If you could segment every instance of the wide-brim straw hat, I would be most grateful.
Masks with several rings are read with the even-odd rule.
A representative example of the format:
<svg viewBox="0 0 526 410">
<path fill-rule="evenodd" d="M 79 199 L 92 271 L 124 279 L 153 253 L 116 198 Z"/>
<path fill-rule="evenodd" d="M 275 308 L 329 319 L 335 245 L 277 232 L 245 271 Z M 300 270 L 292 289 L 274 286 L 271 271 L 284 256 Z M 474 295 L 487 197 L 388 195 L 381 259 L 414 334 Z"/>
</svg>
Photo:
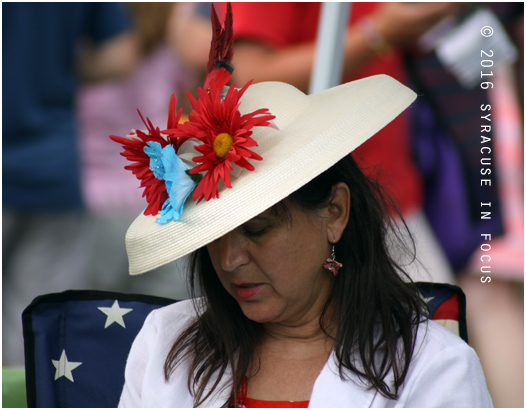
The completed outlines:
<svg viewBox="0 0 526 410">
<path fill-rule="evenodd" d="M 291 85 L 278 82 L 265 82 L 251 85 L 242 97 L 239 109 L 242 115 L 265 107 L 275 116 L 274 123 L 277 127 L 254 127 L 252 137 L 259 145 L 252 149 L 264 159 L 254 163 L 255 171 L 242 171 L 238 177 L 232 177 L 232 188 L 219 187 L 219 198 L 197 203 L 187 199 L 180 222 L 156 223 L 157 216 L 140 215 L 131 225 L 126 235 L 126 245 L 129 261 L 129 270 L 132 275 L 141 274 L 187 255 L 228 233 L 279 202 L 329 168 L 350 153 L 394 119 L 412 103 L 417 96 L 413 91 L 387 75 L 377 75 L 340 85 L 308 96 Z"/>
</svg>

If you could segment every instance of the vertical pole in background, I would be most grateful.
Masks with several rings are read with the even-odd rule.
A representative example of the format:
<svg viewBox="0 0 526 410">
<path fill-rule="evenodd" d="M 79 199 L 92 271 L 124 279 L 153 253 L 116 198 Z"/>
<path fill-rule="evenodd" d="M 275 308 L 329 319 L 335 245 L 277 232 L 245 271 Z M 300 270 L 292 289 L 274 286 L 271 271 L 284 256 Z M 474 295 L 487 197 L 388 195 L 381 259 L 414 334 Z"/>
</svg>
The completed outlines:
<svg viewBox="0 0 526 410">
<path fill-rule="evenodd" d="M 316 53 L 310 85 L 308 93 L 312 94 L 337 85 L 341 82 L 343 63 L 343 42 L 349 19 L 350 11 L 350 3 L 323 2 L 318 29 L 316 47 Z"/>
</svg>

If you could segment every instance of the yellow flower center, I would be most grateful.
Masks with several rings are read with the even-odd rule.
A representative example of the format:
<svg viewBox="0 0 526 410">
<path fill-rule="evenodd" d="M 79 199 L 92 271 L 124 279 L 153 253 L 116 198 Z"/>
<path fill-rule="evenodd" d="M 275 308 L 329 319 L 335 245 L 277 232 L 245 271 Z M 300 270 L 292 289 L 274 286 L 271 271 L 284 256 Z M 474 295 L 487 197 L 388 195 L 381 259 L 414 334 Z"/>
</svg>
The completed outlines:
<svg viewBox="0 0 526 410">
<path fill-rule="evenodd" d="M 217 135 L 213 143 L 213 150 L 216 154 L 217 158 L 221 159 L 227 156 L 230 149 L 233 144 L 233 139 L 230 134 L 226 133 L 222 133 Z"/>
</svg>

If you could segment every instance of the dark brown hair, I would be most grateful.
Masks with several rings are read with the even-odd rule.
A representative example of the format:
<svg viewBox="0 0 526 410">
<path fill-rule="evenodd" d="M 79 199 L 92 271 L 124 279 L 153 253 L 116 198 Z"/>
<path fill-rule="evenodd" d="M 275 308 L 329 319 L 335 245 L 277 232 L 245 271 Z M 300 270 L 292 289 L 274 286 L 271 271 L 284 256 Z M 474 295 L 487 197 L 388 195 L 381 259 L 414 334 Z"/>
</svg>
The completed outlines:
<svg viewBox="0 0 526 410">
<path fill-rule="evenodd" d="M 166 36 L 167 24 L 172 10 L 175 5 L 171 2 L 131 2 L 127 4 L 131 11 L 134 20 L 135 26 L 138 36 L 140 50 L 143 55 L 147 55 L 163 42 Z"/>
<path fill-rule="evenodd" d="M 336 309 L 337 330 L 334 340 L 334 350 L 342 379 L 348 378 L 348 371 L 356 374 L 370 386 L 385 396 L 395 399 L 406 376 L 413 353 L 418 325 L 427 314 L 427 309 L 412 281 L 389 254 L 387 241 L 398 240 L 404 248 L 399 229 L 392 219 L 394 205 L 376 182 L 364 175 L 350 155 L 349 155 L 280 203 L 277 212 L 286 212 L 289 203 L 308 211 L 314 211 L 327 205 L 331 199 L 334 185 L 342 181 L 349 186 L 351 193 L 350 219 L 336 248 L 337 259 L 344 264 L 334 282 L 320 320 L 321 328 L 331 303 Z M 204 297 L 198 299 L 202 313 L 190 327 L 177 338 L 165 362 L 165 375 L 168 380 L 176 366 L 185 358 L 190 362 L 188 385 L 193 393 L 195 406 L 203 403 L 219 386 L 220 379 L 230 367 L 233 371 L 233 388 L 227 406 L 232 402 L 243 378 L 248 370 L 261 334 L 261 325 L 246 318 L 238 304 L 221 285 L 205 246 L 194 255 L 191 279 L 193 294 L 198 288 Z M 394 381 L 392 386 L 383 381 L 389 371 L 393 371 Z M 214 386 L 205 394 L 207 385 Z M 390 229 L 394 234 L 386 235 Z"/>
</svg>

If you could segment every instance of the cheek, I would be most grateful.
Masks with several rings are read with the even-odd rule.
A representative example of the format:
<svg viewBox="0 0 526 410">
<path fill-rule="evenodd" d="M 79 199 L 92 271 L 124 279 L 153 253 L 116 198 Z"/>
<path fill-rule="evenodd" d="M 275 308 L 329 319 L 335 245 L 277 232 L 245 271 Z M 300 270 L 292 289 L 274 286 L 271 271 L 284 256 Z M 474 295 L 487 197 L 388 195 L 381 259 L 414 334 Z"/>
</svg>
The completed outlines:
<svg viewBox="0 0 526 410">
<path fill-rule="evenodd" d="M 327 247 L 326 230 L 323 221 L 316 219 L 312 221 L 304 222 L 299 230 L 295 232 L 296 244 L 296 259 L 298 263 L 307 264 L 311 264 L 312 266 L 321 265 L 326 254 Z"/>
<path fill-rule="evenodd" d="M 309 272 L 315 272 L 319 271 L 323 262 L 325 253 L 322 252 L 322 248 L 318 242 L 306 238 L 298 242 L 295 253 L 290 253 L 289 264 L 290 268 L 300 271 L 306 274 Z"/>
<path fill-rule="evenodd" d="M 260 266 L 265 263 L 265 270 L 269 272 L 275 272 L 284 283 L 293 282 L 296 287 L 298 280 L 302 280 L 323 270 L 322 265 L 326 257 L 328 257 L 324 237 L 318 231 L 308 230 L 300 230 L 291 235 L 286 235 L 278 240 L 273 241 L 264 262 L 260 262 Z"/>
<path fill-rule="evenodd" d="M 292 265 L 293 267 L 297 258 L 295 253 L 295 249 L 290 249 L 289 244 L 287 241 L 280 238 L 273 238 L 275 239 L 268 242 L 268 243 L 259 255 L 254 258 L 260 270 L 262 271 L 268 276 L 276 278 L 285 278 L 289 275 Z"/>
</svg>

